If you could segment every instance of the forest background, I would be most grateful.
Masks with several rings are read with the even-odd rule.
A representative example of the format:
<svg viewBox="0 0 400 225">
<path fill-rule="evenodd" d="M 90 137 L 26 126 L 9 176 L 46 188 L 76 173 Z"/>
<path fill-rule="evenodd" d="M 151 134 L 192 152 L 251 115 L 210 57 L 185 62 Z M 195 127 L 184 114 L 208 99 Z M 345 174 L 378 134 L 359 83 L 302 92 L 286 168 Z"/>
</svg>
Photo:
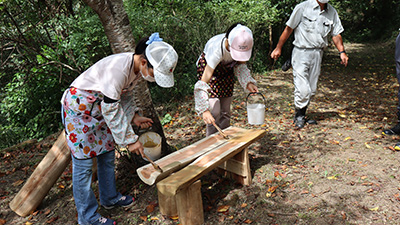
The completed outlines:
<svg viewBox="0 0 400 225">
<path fill-rule="evenodd" d="M 4 148 L 28 139 L 36 138 L 41 139 L 62 129 L 60 114 L 60 99 L 63 92 L 78 75 L 100 59 L 112 53 L 110 45 L 105 35 L 103 26 L 97 14 L 81 0 L 0 0 L 0 148 Z M 283 57 L 275 64 L 269 56 L 277 41 L 294 6 L 302 0 L 273 0 L 255 1 L 225 0 L 151 0 L 147 1 L 131 0 L 124 0 L 125 9 L 128 14 L 135 41 L 156 31 L 164 40 L 174 46 L 179 55 L 179 61 L 175 73 L 176 85 L 169 89 L 161 89 L 149 84 L 153 101 L 157 103 L 168 103 L 193 94 L 193 87 L 196 80 L 195 63 L 207 40 L 216 34 L 223 33 L 234 22 L 243 22 L 253 31 L 254 41 L 253 56 L 249 63 L 253 73 L 263 73 L 279 66 L 288 58 L 291 48 L 286 47 Z M 345 31 L 342 35 L 346 42 L 370 43 L 391 40 L 397 36 L 400 26 L 400 6 L 397 0 L 331 0 L 330 2 L 337 10 L 342 21 Z M 158 115 L 167 119 L 168 115 Z"/>
</svg>

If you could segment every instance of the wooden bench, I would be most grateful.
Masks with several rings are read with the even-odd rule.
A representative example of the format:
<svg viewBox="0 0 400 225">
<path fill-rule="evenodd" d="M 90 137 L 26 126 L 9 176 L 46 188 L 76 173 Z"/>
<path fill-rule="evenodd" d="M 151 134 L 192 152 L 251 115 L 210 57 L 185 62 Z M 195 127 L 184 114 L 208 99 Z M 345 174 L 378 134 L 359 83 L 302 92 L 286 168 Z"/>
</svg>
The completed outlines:
<svg viewBox="0 0 400 225">
<path fill-rule="evenodd" d="M 217 167 L 225 171 L 226 174 L 231 176 L 243 185 L 250 185 L 252 181 L 247 147 L 266 134 L 266 130 L 251 130 L 234 127 L 230 127 L 223 130 L 230 138 L 227 140 L 217 133 L 160 159 L 155 162 L 163 169 L 162 173 L 156 170 L 149 164 L 138 169 L 139 177 L 146 183 L 151 185 L 157 182 L 158 195 L 160 210 L 163 215 L 172 216 L 178 215 L 180 221 L 183 225 L 200 224 L 204 223 L 203 207 L 202 203 L 200 178 Z"/>
</svg>

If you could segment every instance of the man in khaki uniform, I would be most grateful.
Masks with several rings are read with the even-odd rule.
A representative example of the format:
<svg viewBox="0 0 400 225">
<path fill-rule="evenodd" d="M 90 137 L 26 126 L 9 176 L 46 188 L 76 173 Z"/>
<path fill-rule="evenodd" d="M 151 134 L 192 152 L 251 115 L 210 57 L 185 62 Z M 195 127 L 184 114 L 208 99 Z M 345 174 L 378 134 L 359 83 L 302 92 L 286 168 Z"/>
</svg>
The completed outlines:
<svg viewBox="0 0 400 225">
<path fill-rule="evenodd" d="M 278 43 L 271 55 L 272 59 L 277 59 L 281 54 L 282 47 L 294 30 L 295 39 L 293 43 L 294 47 L 292 54 L 293 77 L 295 89 L 294 92 L 294 101 L 296 112 L 294 122 L 297 129 L 303 128 L 306 122 L 311 123 L 316 123 L 315 121 L 307 120 L 305 116 L 307 108 L 311 99 L 316 93 L 318 79 L 320 74 L 321 64 L 323 53 L 323 48 L 328 47 L 328 36 L 330 35 L 337 49 L 338 49 L 341 62 L 346 67 L 349 59 L 345 51 L 341 34 L 344 30 L 337 12 L 328 2 L 330 0 L 308 0 L 296 5 L 296 6 L 286 24 L 287 26 L 281 35 Z"/>
</svg>

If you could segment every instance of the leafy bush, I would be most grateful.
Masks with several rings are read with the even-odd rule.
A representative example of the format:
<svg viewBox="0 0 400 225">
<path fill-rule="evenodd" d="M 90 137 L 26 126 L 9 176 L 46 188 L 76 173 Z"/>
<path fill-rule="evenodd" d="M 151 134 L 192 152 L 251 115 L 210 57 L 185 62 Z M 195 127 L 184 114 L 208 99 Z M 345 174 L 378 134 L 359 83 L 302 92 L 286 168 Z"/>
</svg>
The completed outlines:
<svg viewBox="0 0 400 225">
<path fill-rule="evenodd" d="M 392 31 L 399 29 L 400 17 L 400 6 L 398 1 L 394 0 L 380 0 L 376 1 L 354 0 L 331 0 L 330 3 L 336 8 L 338 12 L 345 30 L 343 37 L 347 40 L 362 42 L 368 42 L 385 39 L 392 36 Z"/>
<path fill-rule="evenodd" d="M 1 5 L 0 40 L 2 48 L 2 54 L 1 63 L 0 80 L 2 88 L 0 96 L 0 148 L 31 138 L 41 138 L 60 130 L 60 99 L 64 89 L 85 69 L 100 58 L 110 53 L 108 42 L 104 34 L 103 28 L 97 16 L 90 9 L 78 1 L 74 5 L 73 10 L 69 8 L 68 1 L 4 1 Z"/>
</svg>

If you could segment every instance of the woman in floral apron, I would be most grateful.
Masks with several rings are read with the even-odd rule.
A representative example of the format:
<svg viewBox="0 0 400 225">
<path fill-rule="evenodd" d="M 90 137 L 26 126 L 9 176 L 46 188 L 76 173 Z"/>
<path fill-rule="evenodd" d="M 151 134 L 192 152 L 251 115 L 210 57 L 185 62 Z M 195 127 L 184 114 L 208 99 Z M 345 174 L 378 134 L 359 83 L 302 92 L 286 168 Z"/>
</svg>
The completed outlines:
<svg viewBox="0 0 400 225">
<path fill-rule="evenodd" d="M 256 86 L 256 82 L 251 76 L 250 72 L 245 63 L 250 59 L 253 45 L 253 39 L 251 30 L 247 27 L 237 22 L 229 28 L 226 33 L 217 35 L 213 37 L 207 42 L 203 52 L 196 63 L 197 67 L 197 75 L 199 80 L 195 85 L 194 91 L 195 99 L 195 108 L 198 114 L 202 116 L 207 126 L 206 135 L 209 136 L 217 131 L 213 124 L 214 123 L 218 126 L 223 129 L 230 126 L 230 118 L 231 114 L 230 110 L 235 80 L 235 76 L 238 78 L 239 82 L 244 89 L 253 92 L 259 92 Z"/>
<path fill-rule="evenodd" d="M 155 82 L 162 87 L 170 87 L 174 85 L 173 71 L 177 63 L 178 55 L 171 45 L 164 42 L 159 37 L 157 32 L 148 37 L 143 39 L 138 43 L 134 53 L 121 53 L 108 56 L 97 62 L 79 76 L 75 80 L 65 92 L 61 101 L 62 105 L 62 116 L 67 142 L 72 154 L 73 176 L 73 193 L 78 215 L 78 221 L 79 225 L 96 224 L 117 224 L 113 220 L 103 217 L 97 212 L 98 204 L 95 196 L 91 188 L 93 157 L 97 158 L 100 204 L 107 209 L 117 206 L 128 207 L 132 205 L 135 199 L 130 196 L 124 196 L 116 191 L 114 167 L 115 154 L 114 150 L 115 144 L 137 154 L 143 154 L 143 145 L 138 140 L 138 136 L 134 133 L 131 123 L 146 128 L 152 125 L 153 121 L 148 118 L 141 116 L 141 111 L 136 105 L 133 91 L 138 80 L 142 78 L 151 82 Z"/>
</svg>

